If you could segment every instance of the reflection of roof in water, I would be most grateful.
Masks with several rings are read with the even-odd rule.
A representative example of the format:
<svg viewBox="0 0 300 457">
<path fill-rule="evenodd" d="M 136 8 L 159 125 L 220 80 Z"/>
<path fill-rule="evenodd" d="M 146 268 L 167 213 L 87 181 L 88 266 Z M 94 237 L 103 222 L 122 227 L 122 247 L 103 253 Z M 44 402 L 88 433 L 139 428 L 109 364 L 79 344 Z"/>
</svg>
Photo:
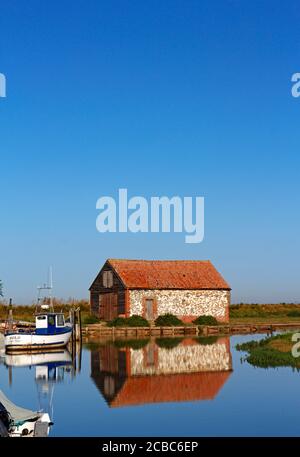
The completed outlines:
<svg viewBox="0 0 300 457">
<path fill-rule="evenodd" d="M 114 399 L 110 403 L 110 407 L 115 407 L 135 405 L 147 403 L 172 402 L 192 401 L 203 400 L 210 400 L 214 398 L 230 376 L 231 372 L 225 371 L 223 372 L 207 372 L 162 376 L 140 376 L 127 378 L 123 386 Z"/>
<path fill-rule="evenodd" d="M 195 349 L 200 344 L 190 339 L 183 340 L 177 347 L 168 351 L 150 343 L 141 350 L 133 350 L 129 348 L 119 349 L 112 345 L 108 344 L 91 353 L 91 375 L 97 387 L 109 405 L 113 407 L 136 405 L 150 403 L 196 401 L 213 399 L 218 393 L 230 376 L 232 368 L 229 338 L 219 338 L 216 343 L 200 347 L 204 351 L 202 357 L 195 357 Z M 227 359 L 225 364 L 215 363 L 221 360 Z M 169 364 L 173 365 L 171 370 Z"/>
<path fill-rule="evenodd" d="M 7 398 L 1 390 L 0 391 L 0 401 L 5 408 L 9 413 L 11 417 L 15 424 L 18 423 L 22 423 L 29 420 L 36 419 L 39 415 L 39 413 L 20 407 L 16 405 Z"/>
</svg>

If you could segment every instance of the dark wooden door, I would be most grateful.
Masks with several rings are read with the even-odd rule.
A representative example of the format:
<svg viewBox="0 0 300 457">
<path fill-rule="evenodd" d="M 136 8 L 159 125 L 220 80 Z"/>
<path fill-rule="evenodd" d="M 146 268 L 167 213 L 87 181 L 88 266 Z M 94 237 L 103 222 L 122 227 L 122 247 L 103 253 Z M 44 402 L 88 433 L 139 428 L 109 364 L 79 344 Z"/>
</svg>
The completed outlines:
<svg viewBox="0 0 300 457">
<path fill-rule="evenodd" d="M 109 321 L 115 318 L 118 314 L 118 294 L 114 292 L 110 293 L 102 294 L 101 299 L 101 306 L 102 310 L 101 314 L 102 314 L 104 320 Z"/>
</svg>

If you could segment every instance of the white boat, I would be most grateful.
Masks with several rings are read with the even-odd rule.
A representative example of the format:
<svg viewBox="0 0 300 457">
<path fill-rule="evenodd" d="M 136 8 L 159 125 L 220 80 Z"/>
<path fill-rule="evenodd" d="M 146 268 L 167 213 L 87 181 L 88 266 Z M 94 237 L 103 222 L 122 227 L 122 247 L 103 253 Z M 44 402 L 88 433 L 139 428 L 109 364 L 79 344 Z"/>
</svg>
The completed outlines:
<svg viewBox="0 0 300 457">
<path fill-rule="evenodd" d="M 22 436 L 26 437 L 41 436 L 48 436 L 50 428 L 52 424 L 49 414 L 45 412 L 32 411 L 18 406 L 11 402 L 0 389 L 0 436 L 18 437 Z"/>
<path fill-rule="evenodd" d="M 38 350 L 64 347 L 69 343 L 73 328 L 71 324 L 65 322 L 65 319 L 63 313 L 54 313 L 36 314 L 36 325 L 34 331 L 25 329 L 14 329 L 5 331 L 4 343 L 6 352 L 19 350 L 24 351 Z"/>
<path fill-rule="evenodd" d="M 6 352 L 17 351 L 47 350 L 65 347 L 68 343 L 72 334 L 73 328 L 72 323 L 66 323 L 65 318 L 63 313 L 54 312 L 52 297 L 52 272 L 50 268 L 50 278 L 49 285 L 38 286 L 39 293 L 35 316 L 35 329 L 18 329 L 14 324 L 12 317 L 12 307 L 10 303 L 9 316 L 6 326 L 4 342 Z M 41 297 L 41 292 L 46 289 L 48 296 Z"/>
<path fill-rule="evenodd" d="M 4 355 L 2 363 L 11 370 L 15 368 L 17 369 L 27 367 L 30 369 L 35 368 L 35 381 L 37 389 L 39 409 L 36 411 L 22 408 L 13 404 L 0 389 L 0 437 L 45 437 L 49 435 L 50 428 L 53 424 L 54 413 L 53 408 L 54 389 L 56 384 L 64 381 L 66 375 L 73 379 L 74 374 L 72 357 L 70 353 L 67 349 L 60 349 L 49 352 L 39 352 L 22 353 L 19 351 L 15 353 L 9 353 Z M 13 379 L 12 372 L 11 372 L 11 379 Z"/>
</svg>

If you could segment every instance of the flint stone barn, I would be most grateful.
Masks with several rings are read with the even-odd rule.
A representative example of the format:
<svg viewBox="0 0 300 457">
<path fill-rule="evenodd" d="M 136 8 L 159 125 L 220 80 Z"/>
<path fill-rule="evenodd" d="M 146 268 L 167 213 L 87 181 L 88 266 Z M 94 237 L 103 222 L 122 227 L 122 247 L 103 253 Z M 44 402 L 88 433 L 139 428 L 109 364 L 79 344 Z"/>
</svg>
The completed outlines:
<svg viewBox="0 0 300 457">
<path fill-rule="evenodd" d="M 203 315 L 211 315 L 222 322 L 228 322 L 229 318 L 230 292 L 230 287 L 215 268 L 210 261 L 181 261 L 108 259 L 96 277 L 90 288 L 90 304 L 92 314 L 104 320 L 111 320 L 116 317 L 128 317 L 132 315 L 140 315 L 151 321 L 160 315 L 170 313 L 175 315 L 186 322 L 190 322 L 197 317 Z"/>
</svg>

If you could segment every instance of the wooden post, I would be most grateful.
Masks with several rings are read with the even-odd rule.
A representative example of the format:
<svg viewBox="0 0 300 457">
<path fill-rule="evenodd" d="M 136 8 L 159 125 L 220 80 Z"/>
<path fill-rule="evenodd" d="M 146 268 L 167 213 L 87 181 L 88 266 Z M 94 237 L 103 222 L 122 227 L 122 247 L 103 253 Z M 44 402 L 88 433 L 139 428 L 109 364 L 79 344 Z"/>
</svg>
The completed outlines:
<svg viewBox="0 0 300 457">
<path fill-rule="evenodd" d="M 11 331 L 13 330 L 13 313 L 12 302 L 12 298 L 10 298 L 9 303 L 8 321 L 8 330 Z"/>
<path fill-rule="evenodd" d="M 12 374 L 12 366 L 9 366 L 9 371 L 8 369 L 9 373 L 9 386 L 12 386 L 13 381 Z"/>
<path fill-rule="evenodd" d="M 78 348 L 77 355 L 78 358 L 77 363 L 78 369 L 77 367 L 77 372 L 79 373 L 81 372 L 82 356 L 82 341 L 80 340 L 78 344 Z"/>
<path fill-rule="evenodd" d="M 80 343 L 82 340 L 82 324 L 81 315 L 81 311 L 80 307 L 78 308 L 79 312 L 79 322 L 80 338 Z"/>
<path fill-rule="evenodd" d="M 71 320 L 73 328 L 72 333 L 71 341 L 72 359 L 72 377 L 74 377 L 76 372 L 76 337 L 75 333 L 76 319 L 75 312 L 74 308 L 72 308 L 71 313 Z"/>
<path fill-rule="evenodd" d="M 73 307 L 70 311 L 70 321 L 72 326 L 72 330 L 71 339 L 72 345 L 73 347 L 74 331 L 74 318 Z"/>
<path fill-rule="evenodd" d="M 74 313 L 75 317 L 75 339 L 76 341 L 80 341 L 81 339 L 81 315 L 80 308 L 77 308 Z"/>
<path fill-rule="evenodd" d="M 74 346 L 75 338 L 74 333 L 75 329 L 74 324 L 75 326 L 74 317 L 74 310 L 73 307 L 70 311 L 70 320 L 72 325 L 71 342 L 71 349 L 72 361 L 74 365 L 74 359 L 76 355 L 75 352 L 76 352 L 76 348 Z"/>
</svg>

